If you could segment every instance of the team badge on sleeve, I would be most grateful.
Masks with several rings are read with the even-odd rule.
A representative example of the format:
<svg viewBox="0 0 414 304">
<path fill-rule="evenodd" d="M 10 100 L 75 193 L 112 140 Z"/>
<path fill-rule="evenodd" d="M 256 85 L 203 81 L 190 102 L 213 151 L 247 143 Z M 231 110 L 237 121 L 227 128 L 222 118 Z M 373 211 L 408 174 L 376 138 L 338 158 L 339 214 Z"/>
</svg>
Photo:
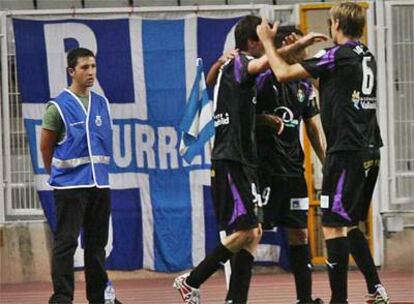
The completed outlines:
<svg viewBox="0 0 414 304">
<path fill-rule="evenodd" d="M 300 103 L 302 103 L 305 99 L 305 94 L 303 90 L 302 89 L 298 89 L 297 94 L 297 98 Z"/>
</svg>

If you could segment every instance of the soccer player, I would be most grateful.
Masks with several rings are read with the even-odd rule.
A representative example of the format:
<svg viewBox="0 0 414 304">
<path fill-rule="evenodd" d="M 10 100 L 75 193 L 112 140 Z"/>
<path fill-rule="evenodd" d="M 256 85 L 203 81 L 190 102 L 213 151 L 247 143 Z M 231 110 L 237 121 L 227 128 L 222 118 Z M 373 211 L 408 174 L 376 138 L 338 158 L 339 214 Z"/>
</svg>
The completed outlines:
<svg viewBox="0 0 414 304">
<path fill-rule="evenodd" d="M 324 175 L 321 200 L 323 211 L 322 222 L 328 256 L 327 261 L 330 285 L 332 293 L 330 303 L 347 303 L 347 283 L 348 255 L 351 253 L 366 280 L 369 293 L 366 303 L 389 303 L 389 298 L 379 279 L 366 239 L 358 227 L 359 222 L 367 219 L 369 206 L 379 169 L 380 154 L 379 149 L 382 145 L 376 114 L 376 64 L 374 56 L 359 40 L 362 35 L 365 24 L 364 10 L 356 3 L 346 2 L 332 8 L 329 17 L 330 33 L 336 46 L 321 51 L 312 58 L 293 65 L 286 63 L 273 47 L 272 40 L 277 31 L 277 25 L 270 27 L 264 19 L 257 30 L 266 52 L 272 70 L 278 80 L 283 82 L 298 79 L 311 77 L 319 79 L 322 124 L 327 140 L 327 154 L 324 166 Z"/>
<path fill-rule="evenodd" d="M 303 121 L 314 150 L 323 164 L 325 156 L 325 148 L 323 134 L 319 127 L 320 123 L 319 111 L 317 107 L 312 85 L 308 80 L 299 80 L 282 83 L 278 82 L 272 71 L 268 70 L 257 78 L 258 102 L 256 109 L 257 117 L 256 137 L 260 162 L 259 169 L 259 181 L 262 189 L 271 188 L 268 204 L 264 208 L 264 229 L 270 229 L 277 225 L 287 228 L 291 266 L 295 280 L 297 303 L 323 303 L 321 299 L 312 300 L 311 258 L 308 244 L 307 213 L 309 206 L 307 187 L 304 175 L 304 155 L 300 141 L 300 122 Z M 293 26 L 287 26 L 280 29 L 275 37 L 275 47 L 280 49 L 283 41 L 293 33 L 298 37 L 303 37 L 303 33 Z M 285 60 L 292 64 L 303 60 L 306 56 L 306 48 L 301 51 L 284 55 Z M 278 118 L 283 121 L 283 131 L 278 135 L 279 123 L 274 120 Z"/>
<path fill-rule="evenodd" d="M 307 204 L 307 193 L 306 184 L 303 177 L 303 152 L 300 145 L 299 132 L 299 123 L 302 117 L 308 118 L 306 122 L 307 129 L 314 147 L 322 161 L 324 157 L 324 147 L 321 141 L 318 125 L 319 121 L 318 111 L 315 106 L 310 82 L 296 81 L 289 84 L 283 85 L 276 81 L 270 69 L 256 77 L 256 88 L 258 92 L 256 117 L 257 125 L 256 137 L 260 142 L 258 149 L 262 179 L 259 184 L 264 183 L 267 188 L 272 188 L 269 206 L 264 207 L 266 228 L 272 228 L 275 224 L 276 214 L 282 210 L 283 214 L 279 218 L 289 215 L 290 196 L 297 199 L 302 207 Z M 311 294 L 310 257 L 307 249 L 306 210 L 296 210 L 291 212 L 291 218 L 296 216 L 295 220 L 290 219 L 290 224 L 300 228 L 290 230 L 295 272 L 299 303 L 321 303 L 320 299 L 311 302 Z M 313 41 L 316 36 L 323 40 L 328 38 L 324 35 L 313 33 L 304 37 L 298 42 L 299 37 L 304 35 L 293 26 L 287 26 L 276 38 L 275 42 L 280 52 L 284 57 L 293 62 L 303 59 L 306 54 L 305 47 Z M 234 286 L 234 282 L 250 275 L 250 268 L 248 273 L 243 273 L 243 268 L 237 266 L 243 262 L 238 253 L 231 258 L 232 270 L 227 298 L 227 303 L 235 303 L 239 291 Z M 220 66 L 223 62 L 234 57 L 237 53 L 237 49 L 224 53 L 210 69 L 207 78 L 207 84 L 211 86 L 215 83 Z M 276 183 L 270 183 L 275 172 L 282 176 Z M 284 191 L 287 185 L 287 178 L 292 189 L 289 194 Z M 279 137 L 286 121 L 286 133 Z M 273 195 L 272 190 L 282 189 L 279 194 Z M 303 178 L 289 178 L 285 175 L 301 176 Z M 283 196 L 283 200 L 277 199 L 281 192 Z M 299 190 L 295 191 L 299 180 Z M 292 168 L 292 173 L 285 173 Z M 281 208 L 282 204 L 288 208 Z"/>
<path fill-rule="evenodd" d="M 178 289 L 185 303 L 195 304 L 200 302 L 199 286 L 205 281 L 236 253 L 240 259 L 235 271 L 239 270 L 250 275 L 232 283 L 238 291 L 238 298 L 234 303 L 246 303 L 247 299 L 254 253 L 262 233 L 261 227 L 255 211 L 256 206 L 260 205 L 261 196 L 258 189 L 256 172 L 257 160 L 256 144 L 254 135 L 255 125 L 255 110 L 256 100 L 255 77 L 269 67 L 265 57 L 259 58 L 263 53 L 263 48 L 255 30 L 261 21 L 260 17 L 246 16 L 238 22 L 235 31 L 236 47 L 240 50 L 238 55 L 224 65 L 219 75 L 214 97 L 215 109 L 214 115 L 215 127 L 215 141 L 212 153 L 212 190 L 216 213 L 220 229 L 228 232 L 228 236 L 191 272 L 175 278 L 174 287 Z"/>
</svg>

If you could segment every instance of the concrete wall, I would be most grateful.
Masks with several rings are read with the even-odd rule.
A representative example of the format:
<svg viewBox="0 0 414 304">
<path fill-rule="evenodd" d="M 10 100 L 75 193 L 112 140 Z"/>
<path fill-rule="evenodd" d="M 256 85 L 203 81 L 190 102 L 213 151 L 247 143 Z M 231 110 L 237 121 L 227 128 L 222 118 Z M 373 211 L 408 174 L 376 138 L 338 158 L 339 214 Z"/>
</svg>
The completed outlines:
<svg viewBox="0 0 414 304">
<path fill-rule="evenodd" d="M 0 224 L 0 284 L 41 281 L 51 281 L 50 274 L 50 266 L 53 236 L 46 222 L 42 221 L 35 222 L 20 222 Z M 143 270 L 136 271 L 110 271 L 109 275 L 113 280 L 128 279 L 153 278 L 172 277 L 176 274 L 166 274 Z M 82 271 L 77 271 L 75 274 L 75 280 L 84 280 L 84 275 Z"/>
<path fill-rule="evenodd" d="M 18 222 L 0 225 L 0 243 L 1 283 L 21 282 L 30 281 L 43 281 L 49 279 L 50 260 L 51 254 L 51 232 L 47 225 L 41 221 L 36 222 Z"/>
<path fill-rule="evenodd" d="M 404 231 L 393 234 L 390 238 L 384 238 L 384 263 L 383 268 L 389 270 L 395 271 L 414 272 L 414 228 L 406 228 Z"/>
</svg>

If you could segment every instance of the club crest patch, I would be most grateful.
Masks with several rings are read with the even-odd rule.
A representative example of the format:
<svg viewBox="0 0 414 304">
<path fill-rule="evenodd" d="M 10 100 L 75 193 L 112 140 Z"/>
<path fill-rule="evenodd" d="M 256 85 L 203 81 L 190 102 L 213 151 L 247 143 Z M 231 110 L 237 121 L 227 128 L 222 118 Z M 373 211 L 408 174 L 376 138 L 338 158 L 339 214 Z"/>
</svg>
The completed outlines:
<svg viewBox="0 0 414 304">
<path fill-rule="evenodd" d="M 305 94 L 303 90 L 301 89 L 300 88 L 297 92 L 297 98 L 300 103 L 302 103 L 305 99 Z"/>
<path fill-rule="evenodd" d="M 100 127 L 101 125 L 102 127 L 102 119 L 100 115 L 97 115 L 95 119 L 95 122 L 96 126 Z"/>
</svg>

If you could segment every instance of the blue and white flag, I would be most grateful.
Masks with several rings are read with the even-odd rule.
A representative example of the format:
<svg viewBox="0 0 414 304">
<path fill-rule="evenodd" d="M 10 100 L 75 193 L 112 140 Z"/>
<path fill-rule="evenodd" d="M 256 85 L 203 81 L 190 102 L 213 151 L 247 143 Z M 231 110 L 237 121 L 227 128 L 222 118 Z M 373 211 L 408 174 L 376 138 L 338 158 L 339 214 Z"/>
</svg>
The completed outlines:
<svg viewBox="0 0 414 304">
<path fill-rule="evenodd" d="M 225 18 L 221 15 L 216 18 L 205 18 L 184 15 L 173 19 L 148 19 L 135 17 L 115 19 L 46 18 L 30 19 L 13 18 L 13 28 L 16 46 L 17 74 L 24 120 L 29 142 L 35 182 L 45 215 L 53 231 L 56 226 L 56 220 L 53 193 L 46 183 L 48 176 L 41 158 L 39 146 L 42 116 L 45 110 L 45 103 L 56 96 L 70 82 L 66 70 L 66 55 L 69 50 L 78 46 L 88 48 L 96 54 L 97 68 L 97 81 L 93 89 L 106 95 L 109 99 L 113 121 L 113 155 L 110 166 L 112 213 L 109 236 L 110 240 L 106 248 L 106 265 L 108 269 L 129 270 L 142 268 L 165 272 L 181 271 L 195 266 L 216 246 L 219 238 L 210 189 L 210 151 L 208 143 L 198 156 L 192 149 L 198 149 L 212 137 L 211 113 L 202 75 L 203 67 L 193 65 L 198 57 L 202 57 L 207 71 L 222 52 L 232 44 L 234 27 L 239 18 Z M 184 125 L 194 137 L 196 145 L 188 145 L 191 140 L 184 139 L 187 146 L 187 156 L 181 157 L 179 150 L 181 131 L 178 127 L 185 113 L 186 107 L 195 102 L 199 106 L 204 106 L 192 112 L 199 115 L 198 128 L 194 128 L 193 114 Z M 272 238 L 272 247 L 267 247 L 264 260 L 276 263 L 282 261 L 286 246 L 280 242 L 277 233 Z M 75 255 L 75 266 L 83 266 L 83 250 L 80 245 Z M 186 161 L 195 155 L 191 162 Z"/>
<path fill-rule="evenodd" d="M 206 85 L 203 67 L 202 58 L 197 58 L 197 71 L 193 86 L 185 109 L 185 113 L 179 127 L 182 132 L 182 136 L 180 146 L 180 155 L 189 163 L 191 163 L 195 156 L 202 153 L 207 143 L 208 145 L 208 151 L 211 151 L 214 137 L 213 103 L 209 98 Z"/>
</svg>

